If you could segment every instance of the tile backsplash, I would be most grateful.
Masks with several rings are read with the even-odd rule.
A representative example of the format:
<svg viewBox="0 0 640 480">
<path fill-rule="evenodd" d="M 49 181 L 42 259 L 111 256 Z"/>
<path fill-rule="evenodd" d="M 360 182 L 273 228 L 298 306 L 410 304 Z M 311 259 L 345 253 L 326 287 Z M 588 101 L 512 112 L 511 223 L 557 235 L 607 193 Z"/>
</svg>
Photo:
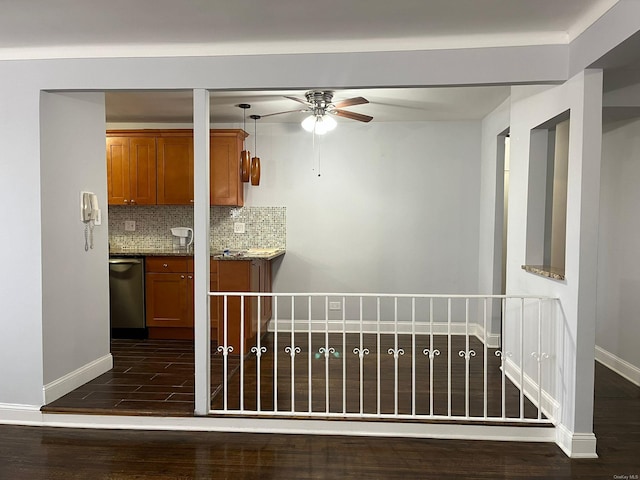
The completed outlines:
<svg viewBox="0 0 640 480">
<path fill-rule="evenodd" d="M 253 247 L 262 248 L 286 248 L 286 207 L 211 207 L 210 220 L 211 229 L 210 242 L 212 249 L 245 249 Z M 173 227 L 193 227 L 193 206 L 159 206 L 109 206 L 109 241 L 112 248 L 170 249 L 174 238 L 169 230 Z M 234 234 L 234 222 L 241 222 L 245 224 L 245 234 Z M 135 221 L 135 231 L 125 231 L 125 221 Z"/>
</svg>

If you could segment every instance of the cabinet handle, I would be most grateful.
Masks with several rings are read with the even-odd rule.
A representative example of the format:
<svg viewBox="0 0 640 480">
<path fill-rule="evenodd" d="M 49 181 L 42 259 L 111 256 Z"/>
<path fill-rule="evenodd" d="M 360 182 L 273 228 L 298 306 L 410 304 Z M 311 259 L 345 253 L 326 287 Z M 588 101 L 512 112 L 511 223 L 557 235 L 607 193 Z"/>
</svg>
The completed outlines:
<svg viewBox="0 0 640 480">
<path fill-rule="evenodd" d="M 193 276 L 189 275 L 188 278 L 189 279 L 193 279 Z"/>
<path fill-rule="evenodd" d="M 134 199 L 131 199 L 130 203 L 133 203 L 131 204 L 135 203 L 135 200 Z"/>
<path fill-rule="evenodd" d="M 128 203 L 128 200 L 124 199 L 124 202 L 125 204 Z"/>
<path fill-rule="evenodd" d="M 164 263 L 163 266 L 165 268 L 169 267 L 168 266 L 168 264 Z"/>
<path fill-rule="evenodd" d="M 180 278 L 183 279 L 186 277 L 183 275 L 182 274 Z"/>
<path fill-rule="evenodd" d="M 194 200 L 192 199 L 191 198 L 190 203 L 194 203 Z"/>
</svg>

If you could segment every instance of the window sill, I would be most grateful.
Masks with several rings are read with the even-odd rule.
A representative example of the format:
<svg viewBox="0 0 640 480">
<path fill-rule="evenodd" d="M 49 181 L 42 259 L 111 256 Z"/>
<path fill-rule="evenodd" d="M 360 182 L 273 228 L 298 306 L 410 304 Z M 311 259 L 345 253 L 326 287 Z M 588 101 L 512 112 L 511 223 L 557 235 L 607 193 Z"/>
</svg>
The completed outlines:
<svg viewBox="0 0 640 480">
<path fill-rule="evenodd" d="M 522 265 L 522 269 L 528 272 L 556 280 L 565 280 L 565 274 L 564 270 L 563 270 L 549 266 Z"/>
</svg>

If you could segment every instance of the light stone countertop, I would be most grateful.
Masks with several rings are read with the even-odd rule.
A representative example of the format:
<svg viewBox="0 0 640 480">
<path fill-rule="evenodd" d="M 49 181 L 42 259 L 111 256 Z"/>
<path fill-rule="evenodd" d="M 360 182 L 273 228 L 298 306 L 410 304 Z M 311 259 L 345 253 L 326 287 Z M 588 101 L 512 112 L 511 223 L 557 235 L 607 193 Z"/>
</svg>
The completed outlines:
<svg viewBox="0 0 640 480">
<path fill-rule="evenodd" d="M 258 248 L 253 248 L 246 250 L 230 250 L 228 255 L 224 255 L 223 250 L 215 249 L 211 249 L 211 257 L 217 260 L 232 261 L 238 261 L 258 259 L 272 260 L 285 254 L 286 250 L 273 248 L 266 249 Z M 192 257 L 194 254 L 191 248 L 187 250 L 181 249 L 181 250 L 149 248 L 117 248 L 115 247 L 110 249 L 109 253 L 110 257 L 125 257 L 170 256 L 177 256 Z"/>
</svg>

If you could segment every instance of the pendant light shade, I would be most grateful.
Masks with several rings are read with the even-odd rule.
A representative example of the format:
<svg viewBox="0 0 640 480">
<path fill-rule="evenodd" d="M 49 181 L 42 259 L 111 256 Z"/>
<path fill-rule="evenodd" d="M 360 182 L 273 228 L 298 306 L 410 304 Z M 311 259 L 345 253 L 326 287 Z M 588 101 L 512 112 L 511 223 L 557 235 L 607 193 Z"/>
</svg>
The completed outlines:
<svg viewBox="0 0 640 480">
<path fill-rule="evenodd" d="M 257 155 L 257 120 L 261 118 L 259 115 L 251 115 L 251 117 L 254 121 L 254 151 L 256 155 L 255 157 L 251 158 L 250 175 L 251 185 L 255 186 L 259 186 L 260 180 L 261 170 L 260 159 Z"/>
<path fill-rule="evenodd" d="M 250 152 L 245 150 L 241 151 L 241 178 L 242 182 L 248 182 L 250 174 Z"/>
<path fill-rule="evenodd" d="M 241 178 L 242 182 L 248 182 L 250 177 L 250 160 L 251 156 L 249 151 L 245 149 L 244 138 L 243 139 L 243 149 L 240 156 L 241 164 Z M 251 106 L 248 104 L 243 104 L 245 103 L 237 105 L 243 109 L 243 129 L 246 133 L 246 110 Z"/>
</svg>

